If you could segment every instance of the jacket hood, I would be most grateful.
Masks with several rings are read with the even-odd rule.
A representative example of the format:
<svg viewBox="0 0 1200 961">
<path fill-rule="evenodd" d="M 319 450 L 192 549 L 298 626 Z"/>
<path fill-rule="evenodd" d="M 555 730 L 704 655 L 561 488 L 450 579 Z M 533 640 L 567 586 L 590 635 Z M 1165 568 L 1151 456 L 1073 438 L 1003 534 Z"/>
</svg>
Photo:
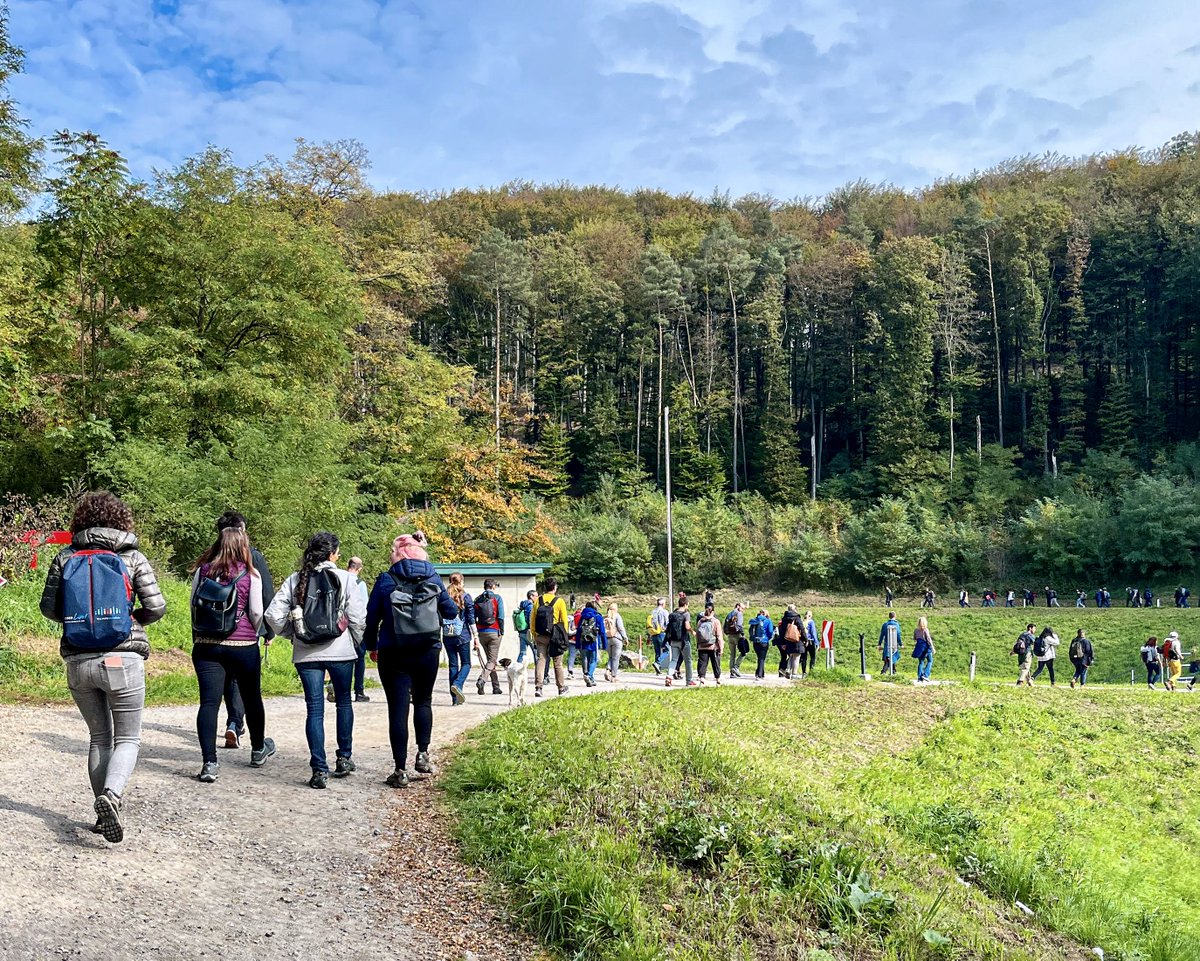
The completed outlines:
<svg viewBox="0 0 1200 961">
<path fill-rule="evenodd" d="M 437 573 L 430 561 L 406 558 L 393 564 L 389 570 L 393 577 L 409 580 L 418 580 L 427 579 Z"/>
<path fill-rule="evenodd" d="M 77 549 L 100 549 L 115 552 L 138 548 L 138 539 L 134 533 L 110 528 L 89 528 L 72 535 L 72 546 Z"/>
</svg>

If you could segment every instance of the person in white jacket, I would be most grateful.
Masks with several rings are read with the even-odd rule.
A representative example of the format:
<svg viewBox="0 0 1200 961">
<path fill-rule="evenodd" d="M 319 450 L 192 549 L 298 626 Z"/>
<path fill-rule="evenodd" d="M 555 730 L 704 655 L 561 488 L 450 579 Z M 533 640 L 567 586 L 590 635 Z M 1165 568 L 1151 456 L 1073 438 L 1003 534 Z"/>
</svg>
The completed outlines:
<svg viewBox="0 0 1200 961">
<path fill-rule="evenodd" d="M 288 576 L 266 611 L 267 622 L 277 634 L 292 639 L 294 663 L 304 689 L 307 711 L 306 730 L 312 773 L 309 786 L 324 789 L 330 773 L 325 754 L 324 710 L 324 683 L 327 675 L 333 684 L 336 706 L 337 752 L 333 777 L 343 778 L 356 770 L 352 755 L 353 709 L 351 694 L 354 667 L 365 631 L 366 605 L 354 575 L 337 568 L 340 542 L 335 534 L 320 531 L 308 541 L 300 571 Z"/>
<path fill-rule="evenodd" d="M 1060 640 L 1059 636 L 1047 625 L 1042 631 L 1034 643 L 1033 653 L 1037 660 L 1037 667 L 1031 676 L 1030 681 L 1036 678 L 1045 671 L 1049 674 L 1050 686 L 1055 686 L 1055 659 Z"/>
<path fill-rule="evenodd" d="M 606 681 L 613 682 L 618 681 L 620 670 L 620 660 L 623 649 L 628 643 L 628 638 L 622 616 L 619 612 L 617 603 L 613 602 L 608 606 L 605 618 L 605 625 L 608 642 L 608 662 L 604 675 Z"/>
</svg>

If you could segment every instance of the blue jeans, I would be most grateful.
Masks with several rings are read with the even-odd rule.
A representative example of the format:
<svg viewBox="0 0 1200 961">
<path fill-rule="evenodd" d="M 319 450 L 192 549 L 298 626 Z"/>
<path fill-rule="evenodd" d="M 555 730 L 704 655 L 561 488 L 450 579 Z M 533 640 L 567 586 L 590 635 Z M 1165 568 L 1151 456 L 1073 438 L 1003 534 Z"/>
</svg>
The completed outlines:
<svg viewBox="0 0 1200 961">
<path fill-rule="evenodd" d="M 917 669 L 917 680 L 928 680 L 930 679 L 933 662 L 933 654 L 929 654 L 918 660 Z"/>
<path fill-rule="evenodd" d="M 1086 685 L 1087 674 L 1089 666 L 1084 660 L 1073 660 L 1074 672 L 1074 676 L 1073 680 L 1077 682 L 1081 686 Z"/>
<path fill-rule="evenodd" d="M 525 660 L 526 649 L 533 647 L 530 631 L 518 631 L 519 645 L 519 651 L 518 660 Z"/>
<path fill-rule="evenodd" d="M 470 647 L 470 640 L 459 635 L 459 637 L 443 637 L 443 645 L 448 657 L 449 671 L 449 683 L 451 687 L 457 687 L 461 692 L 465 686 L 471 670 Z"/>
<path fill-rule="evenodd" d="M 1162 679 L 1162 666 L 1156 663 L 1147 665 L 1147 682 L 1152 685 L 1158 682 Z"/>
<path fill-rule="evenodd" d="M 351 689 L 355 660 L 306 662 L 295 665 L 303 687 L 306 703 L 306 737 L 310 752 L 310 764 L 313 771 L 328 772 L 329 768 L 326 760 L 324 719 L 325 709 L 324 688 L 326 673 L 333 684 L 336 708 L 337 757 L 350 758 L 352 753 L 353 711 Z"/>
<path fill-rule="evenodd" d="M 593 682 L 598 660 L 598 654 L 597 650 L 593 650 L 584 649 L 581 651 L 582 657 L 584 674 Z"/>
<path fill-rule="evenodd" d="M 579 648 L 575 645 L 571 644 L 568 651 L 567 666 L 568 672 L 573 672 L 576 661 L 580 654 Z M 586 657 L 583 662 L 586 664 Z"/>
</svg>

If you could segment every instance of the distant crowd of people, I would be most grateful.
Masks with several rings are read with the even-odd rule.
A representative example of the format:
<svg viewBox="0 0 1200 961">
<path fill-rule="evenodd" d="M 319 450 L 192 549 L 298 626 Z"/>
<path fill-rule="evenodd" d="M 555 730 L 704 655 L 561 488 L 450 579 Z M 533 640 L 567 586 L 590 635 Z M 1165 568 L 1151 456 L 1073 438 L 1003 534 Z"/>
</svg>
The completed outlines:
<svg viewBox="0 0 1200 961">
<path fill-rule="evenodd" d="M 1085 608 L 1092 599 L 1096 608 L 1112 608 L 1112 596 L 1106 587 L 1099 587 L 1090 598 L 1086 590 L 1076 589 L 1074 607 Z M 1016 608 L 1018 598 L 1022 608 L 1037 606 L 1039 595 L 1036 591 L 1024 588 L 1019 591 L 1010 588 L 1004 592 L 1003 607 Z M 1156 599 L 1152 589 L 1129 587 L 1126 591 L 1125 608 L 1150 608 L 1156 606 Z M 1190 608 L 1190 589 L 1181 585 L 1174 591 L 1174 607 L 1179 608 Z M 1000 596 L 994 589 L 983 590 L 980 596 L 980 607 L 997 607 Z M 1045 586 L 1041 594 L 1048 608 L 1060 607 L 1058 591 L 1049 586 Z M 921 608 L 936 608 L 937 594 L 931 589 L 925 588 L 922 592 Z M 958 607 L 967 608 L 972 606 L 970 590 L 963 588 L 958 591 Z M 890 608 L 894 605 L 895 596 L 891 588 L 884 586 L 884 605 Z"/>
</svg>

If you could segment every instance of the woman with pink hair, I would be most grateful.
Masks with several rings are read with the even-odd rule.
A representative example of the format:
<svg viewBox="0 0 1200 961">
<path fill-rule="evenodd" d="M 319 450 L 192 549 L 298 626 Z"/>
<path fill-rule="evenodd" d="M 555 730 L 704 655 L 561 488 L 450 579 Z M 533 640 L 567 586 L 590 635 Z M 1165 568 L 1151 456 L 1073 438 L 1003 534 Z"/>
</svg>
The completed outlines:
<svg viewBox="0 0 1200 961">
<path fill-rule="evenodd" d="M 421 531 L 399 536 L 392 542 L 391 567 L 377 578 L 368 600 L 364 644 L 377 664 L 388 707 L 389 735 L 396 770 L 385 781 L 398 789 L 409 784 L 407 769 L 409 736 L 408 717 L 411 703 L 417 748 L 415 771 L 422 774 L 433 774 L 429 753 L 432 729 L 432 696 L 439 665 L 442 640 L 442 620 L 456 617 L 459 610 L 427 556 L 425 535 Z"/>
</svg>

